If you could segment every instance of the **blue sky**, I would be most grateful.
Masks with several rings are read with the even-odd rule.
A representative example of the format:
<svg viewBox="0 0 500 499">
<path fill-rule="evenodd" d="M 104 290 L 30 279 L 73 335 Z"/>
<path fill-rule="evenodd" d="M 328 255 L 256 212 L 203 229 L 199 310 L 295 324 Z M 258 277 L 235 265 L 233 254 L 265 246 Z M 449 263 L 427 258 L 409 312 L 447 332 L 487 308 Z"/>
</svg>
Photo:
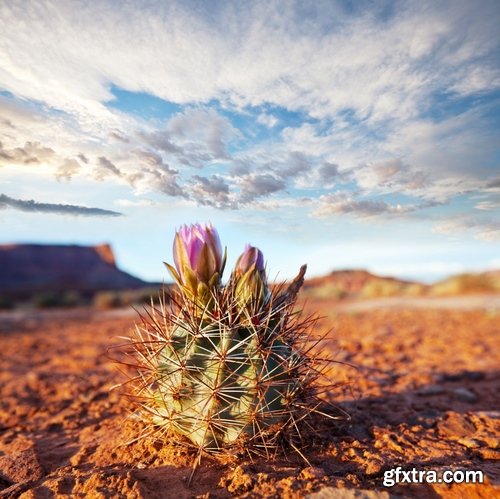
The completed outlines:
<svg viewBox="0 0 500 499">
<path fill-rule="evenodd" d="M 367 2 L 326 1 L 232 2 L 84 2 L 64 1 L 7 2 L 0 12 L 0 242 L 112 243 L 122 268 L 147 279 L 160 280 L 166 277 L 162 262 L 172 260 L 171 245 L 176 228 L 185 223 L 213 221 L 233 263 L 248 241 L 264 250 L 271 276 L 290 277 L 306 261 L 312 276 L 343 268 L 365 268 L 379 273 L 432 281 L 453 273 L 500 268 L 500 6 L 497 1 Z"/>
</svg>

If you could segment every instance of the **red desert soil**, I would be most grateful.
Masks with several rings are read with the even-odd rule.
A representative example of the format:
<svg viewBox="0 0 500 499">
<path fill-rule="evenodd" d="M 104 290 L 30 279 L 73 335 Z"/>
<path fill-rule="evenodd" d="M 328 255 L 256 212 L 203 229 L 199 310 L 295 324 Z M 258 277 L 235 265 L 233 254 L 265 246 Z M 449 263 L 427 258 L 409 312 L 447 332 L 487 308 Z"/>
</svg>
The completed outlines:
<svg viewBox="0 0 500 499">
<path fill-rule="evenodd" d="M 144 497 L 148 498 L 219 497 L 390 497 L 496 497 L 500 492 L 499 446 L 500 420 L 499 370 L 500 364 L 500 314 L 499 310 L 399 309 L 346 310 L 335 313 L 335 305 L 321 301 L 308 303 L 307 309 L 325 316 L 317 333 L 332 329 L 324 346 L 342 363 L 332 365 L 331 379 L 343 385 L 326 395 L 350 415 L 350 421 L 334 421 L 315 417 L 316 437 L 305 427 L 302 451 L 311 465 L 292 453 L 267 462 L 233 457 L 219 458 L 205 457 L 189 488 L 187 482 L 194 454 L 152 437 L 134 442 L 143 424 L 126 417 L 134 406 L 111 387 L 124 379 L 107 355 L 108 346 L 121 342 L 117 337 L 128 333 L 135 318 L 129 313 L 102 313 L 83 311 L 64 313 L 40 313 L 27 316 L 9 313 L 0 314 L 0 497 L 46 498 L 51 497 Z M 401 485 L 388 488 L 383 485 L 384 471 L 399 466 L 421 470 L 483 470 L 486 483 L 481 485 Z M 357 495 L 351 489 L 363 489 Z"/>
</svg>

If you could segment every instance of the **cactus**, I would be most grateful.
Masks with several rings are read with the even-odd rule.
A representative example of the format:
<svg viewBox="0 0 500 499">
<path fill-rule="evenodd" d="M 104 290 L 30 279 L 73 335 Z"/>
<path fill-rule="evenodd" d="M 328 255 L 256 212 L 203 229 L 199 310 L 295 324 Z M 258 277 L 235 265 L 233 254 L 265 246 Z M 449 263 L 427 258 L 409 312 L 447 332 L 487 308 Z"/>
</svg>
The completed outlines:
<svg viewBox="0 0 500 499">
<path fill-rule="evenodd" d="M 315 324 L 316 318 L 303 318 L 294 309 L 297 294 L 303 281 L 305 265 L 289 287 L 276 286 L 271 290 L 267 282 L 263 254 L 256 248 L 248 246 L 238 260 L 227 284 L 222 287 L 221 280 L 225 260 L 217 233 L 211 225 L 195 225 L 181 228 L 174 240 L 174 267 L 166 263 L 178 287 L 170 295 L 162 294 L 141 316 L 141 324 L 137 324 L 132 344 L 138 375 L 132 381 L 135 388 L 134 398 L 140 401 L 143 416 L 154 429 L 170 437 L 177 436 L 202 451 L 219 452 L 229 448 L 242 448 L 268 456 L 286 441 L 295 446 L 292 434 L 299 432 L 297 424 L 319 405 L 314 386 L 320 374 L 316 357 L 311 354 L 309 330 Z"/>
</svg>

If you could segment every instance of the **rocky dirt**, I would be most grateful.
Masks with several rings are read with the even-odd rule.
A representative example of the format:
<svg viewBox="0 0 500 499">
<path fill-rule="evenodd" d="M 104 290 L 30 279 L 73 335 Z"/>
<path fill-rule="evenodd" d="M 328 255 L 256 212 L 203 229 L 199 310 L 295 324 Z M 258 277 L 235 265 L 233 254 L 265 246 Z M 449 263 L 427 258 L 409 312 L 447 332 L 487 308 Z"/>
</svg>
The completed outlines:
<svg viewBox="0 0 500 499">
<path fill-rule="evenodd" d="M 116 337 L 127 334 L 135 320 L 130 313 L 75 312 L 0 315 L 0 497 L 46 498 L 53 497 L 124 497 L 131 498 L 236 497 L 332 498 L 343 497 L 492 497 L 500 495 L 500 444 L 500 310 L 403 309 L 337 310 L 331 302 L 308 302 L 307 309 L 325 316 L 317 333 L 329 331 L 323 349 L 339 362 L 331 366 L 330 377 L 339 387 L 324 395 L 340 409 L 350 416 L 336 422 L 316 415 L 313 424 L 317 433 L 304 426 L 302 452 L 309 463 L 295 453 L 280 455 L 270 461 L 229 456 L 222 458 L 204 457 L 190 487 L 187 483 L 195 455 L 190 451 L 151 437 L 135 440 L 144 426 L 129 417 L 134 405 L 111 387 L 124 379 L 107 354 L 108 347 L 121 341 Z M 399 465 L 405 470 L 482 470 L 486 476 L 484 485 L 406 484 L 384 487 L 384 472 Z"/>
</svg>

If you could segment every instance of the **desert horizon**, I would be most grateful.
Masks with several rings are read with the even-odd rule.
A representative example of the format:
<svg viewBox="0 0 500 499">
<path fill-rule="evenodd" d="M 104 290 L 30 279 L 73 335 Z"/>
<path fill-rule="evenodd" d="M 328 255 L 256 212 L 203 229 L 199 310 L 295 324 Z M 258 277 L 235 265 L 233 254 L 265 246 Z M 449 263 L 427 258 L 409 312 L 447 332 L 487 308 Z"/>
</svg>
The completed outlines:
<svg viewBox="0 0 500 499">
<path fill-rule="evenodd" d="M 392 494 L 400 496 L 484 497 L 496 493 L 498 449 L 498 318 L 500 314 L 499 272 L 458 275 L 431 285 L 378 276 L 362 270 L 339 270 L 303 281 L 295 310 L 319 318 L 305 342 L 327 360 L 318 389 L 320 410 L 311 412 L 298 431 L 299 451 L 283 442 L 271 457 L 248 455 L 241 451 L 218 455 L 198 451 L 181 440 L 149 431 L 146 420 L 138 419 L 136 396 L 129 397 L 129 382 L 136 374 L 124 341 L 150 316 L 165 314 L 158 283 L 152 286 L 119 270 L 110 244 L 96 246 L 54 245 L 0 245 L 0 337 L 4 369 L 0 375 L 3 396 L 0 405 L 0 497 L 51 495 L 78 497 L 207 497 L 281 497 L 318 499 L 352 493 L 384 498 Z M 475 470 L 481 474 L 483 483 L 396 483 L 396 469 L 439 474 L 452 470 Z M 48 277 L 33 295 L 18 293 L 34 286 L 44 276 Z M 20 299 L 7 306 L 5 289 Z M 167 293 L 175 293 L 176 284 L 169 284 Z"/>
<path fill-rule="evenodd" d="M 7 309 L 31 306 L 38 308 L 93 306 L 102 309 L 146 303 L 163 285 L 170 289 L 174 283 L 167 270 L 163 281 L 147 282 L 121 270 L 118 266 L 112 246 L 107 243 L 91 246 L 64 244 L 0 244 L 0 309 Z M 302 294 L 304 298 L 339 300 L 364 300 L 397 297 L 415 298 L 422 297 L 432 298 L 458 296 L 500 294 L 500 270 L 493 269 L 478 273 L 462 273 L 450 276 L 431 284 L 389 276 L 379 275 L 360 269 L 334 269 L 322 276 L 310 277 L 306 273 Z M 226 282 L 230 277 L 225 277 L 222 282 Z M 274 282 L 287 282 L 283 279 Z M 407 305 L 412 305 L 408 299 Z"/>
</svg>

